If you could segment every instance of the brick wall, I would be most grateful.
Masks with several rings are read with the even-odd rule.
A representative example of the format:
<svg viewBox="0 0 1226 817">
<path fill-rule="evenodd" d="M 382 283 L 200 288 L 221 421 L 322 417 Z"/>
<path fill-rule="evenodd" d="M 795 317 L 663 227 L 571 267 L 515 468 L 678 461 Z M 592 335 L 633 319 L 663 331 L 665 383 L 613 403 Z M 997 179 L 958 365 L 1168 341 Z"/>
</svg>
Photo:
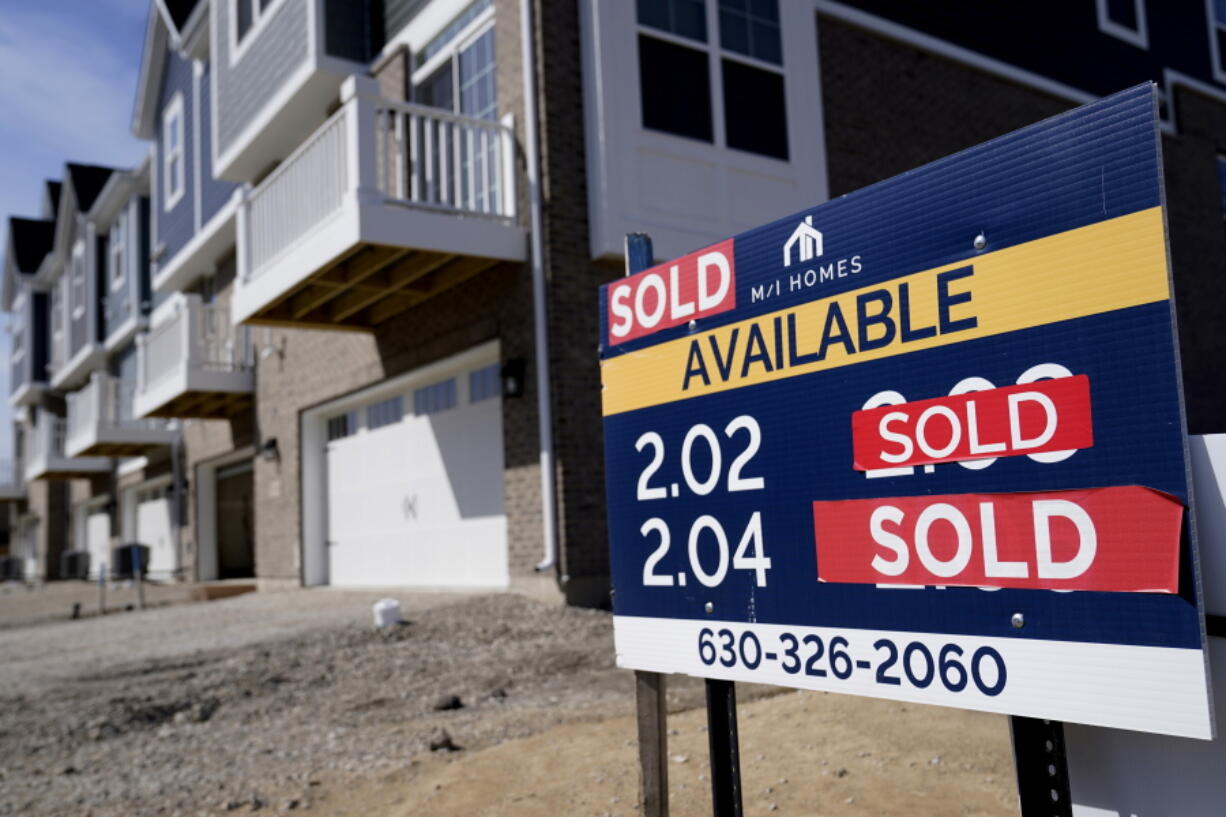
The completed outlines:
<svg viewBox="0 0 1226 817">
<path fill-rule="evenodd" d="M 590 254 L 580 38 L 578 4 L 561 0 L 537 0 L 538 48 L 542 64 L 539 94 L 542 99 L 542 185 L 545 202 L 545 232 L 549 301 L 555 444 L 559 474 L 559 516 L 561 569 L 578 587 L 567 594 L 581 603 L 608 603 L 608 561 L 598 356 L 598 286 L 624 273 L 621 265 L 592 262 Z"/>
<path fill-rule="evenodd" d="M 820 15 L 818 31 L 830 195 L 836 197 L 1069 109 L 1074 104 Z M 1192 434 L 1226 431 L 1226 379 L 1220 375 L 1221 360 L 1226 359 L 1226 304 L 1221 283 L 1221 270 L 1226 257 L 1226 239 L 1216 165 L 1218 155 L 1226 152 L 1226 106 L 1181 88 L 1175 102 L 1179 117 L 1177 133 L 1163 137 L 1165 175 L 1172 262 L 1189 430 Z"/>
</svg>

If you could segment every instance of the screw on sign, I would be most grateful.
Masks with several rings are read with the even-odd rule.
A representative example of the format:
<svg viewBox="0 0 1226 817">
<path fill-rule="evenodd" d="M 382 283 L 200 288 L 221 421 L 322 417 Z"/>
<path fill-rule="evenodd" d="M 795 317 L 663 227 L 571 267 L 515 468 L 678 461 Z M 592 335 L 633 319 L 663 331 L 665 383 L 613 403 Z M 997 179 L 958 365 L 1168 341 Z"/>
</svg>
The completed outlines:
<svg viewBox="0 0 1226 817">
<path fill-rule="evenodd" d="M 600 293 L 602 401 L 617 661 L 654 679 L 678 672 L 708 679 L 710 717 L 733 738 L 711 746 L 723 770 L 716 802 L 736 809 L 734 681 L 749 681 L 959 707 L 1012 715 L 1025 813 L 1069 814 L 1060 723 L 1065 721 L 1198 738 L 1212 736 L 1175 343 L 1153 88 L 1143 86 L 654 267 L 644 239 L 628 240 L 630 275 Z M 644 728 L 639 735 L 662 753 L 663 738 Z M 1162 666 L 1162 690 L 1153 688 L 1155 666 Z"/>
</svg>

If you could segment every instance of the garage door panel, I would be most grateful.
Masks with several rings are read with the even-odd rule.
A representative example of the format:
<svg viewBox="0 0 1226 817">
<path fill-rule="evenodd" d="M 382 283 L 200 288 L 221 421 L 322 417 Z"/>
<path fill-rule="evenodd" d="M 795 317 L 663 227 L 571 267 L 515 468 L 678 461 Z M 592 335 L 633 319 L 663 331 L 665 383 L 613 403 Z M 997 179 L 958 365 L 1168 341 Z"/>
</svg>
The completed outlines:
<svg viewBox="0 0 1226 817">
<path fill-rule="evenodd" d="M 105 565 L 108 571 L 111 560 L 110 547 L 111 543 L 110 536 L 111 523 L 109 514 L 105 512 L 90 513 L 86 518 L 86 541 L 87 549 L 90 555 L 90 573 L 91 577 L 97 577 Z"/>
<path fill-rule="evenodd" d="M 436 447 L 439 467 L 452 496 L 452 502 L 459 516 L 464 519 L 502 514 L 504 510 L 503 457 L 500 400 L 487 400 L 469 407 L 467 411 L 449 412 L 428 417 Z M 498 479 L 490 479 L 487 470 L 497 471 Z"/>
<path fill-rule="evenodd" d="M 329 579 L 333 584 L 355 586 L 398 585 L 428 587 L 506 587 L 507 581 L 501 400 L 496 397 L 472 403 L 466 388 L 460 388 L 455 406 L 419 416 L 409 412 L 400 420 L 372 430 L 364 428 L 326 444 Z M 468 375 L 462 370 L 454 376 L 462 385 Z M 360 408 L 353 416 L 367 419 Z"/>
<path fill-rule="evenodd" d="M 172 575 L 177 567 L 177 562 L 171 522 L 171 508 L 170 499 L 164 496 L 138 500 L 136 511 L 136 541 L 150 547 L 147 571 L 151 576 L 168 577 Z"/>
</svg>

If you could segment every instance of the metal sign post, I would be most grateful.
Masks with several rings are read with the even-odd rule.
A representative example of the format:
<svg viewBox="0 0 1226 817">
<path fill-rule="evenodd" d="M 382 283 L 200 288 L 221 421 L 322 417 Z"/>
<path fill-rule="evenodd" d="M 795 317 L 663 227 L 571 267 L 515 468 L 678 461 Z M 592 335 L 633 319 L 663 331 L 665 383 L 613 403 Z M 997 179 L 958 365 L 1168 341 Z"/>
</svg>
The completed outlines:
<svg viewBox="0 0 1226 817">
<path fill-rule="evenodd" d="M 1072 817 L 1072 805 L 1063 726 L 1062 722 L 1015 716 L 1010 718 L 1010 724 L 1021 813 L 1022 817 Z"/>
</svg>

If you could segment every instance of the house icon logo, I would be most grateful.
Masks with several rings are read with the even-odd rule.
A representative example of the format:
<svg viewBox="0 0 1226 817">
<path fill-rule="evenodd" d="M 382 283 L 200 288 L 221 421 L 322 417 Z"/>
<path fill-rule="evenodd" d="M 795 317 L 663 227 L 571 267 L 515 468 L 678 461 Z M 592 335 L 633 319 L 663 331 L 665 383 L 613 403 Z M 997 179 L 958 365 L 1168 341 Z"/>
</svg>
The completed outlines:
<svg viewBox="0 0 1226 817">
<path fill-rule="evenodd" d="M 803 263 L 823 255 L 823 234 L 813 227 L 813 217 L 809 215 L 797 226 L 784 246 L 783 251 L 783 261 L 784 267 L 790 267 L 793 262 L 793 248 L 797 247 L 797 260 Z"/>
</svg>

